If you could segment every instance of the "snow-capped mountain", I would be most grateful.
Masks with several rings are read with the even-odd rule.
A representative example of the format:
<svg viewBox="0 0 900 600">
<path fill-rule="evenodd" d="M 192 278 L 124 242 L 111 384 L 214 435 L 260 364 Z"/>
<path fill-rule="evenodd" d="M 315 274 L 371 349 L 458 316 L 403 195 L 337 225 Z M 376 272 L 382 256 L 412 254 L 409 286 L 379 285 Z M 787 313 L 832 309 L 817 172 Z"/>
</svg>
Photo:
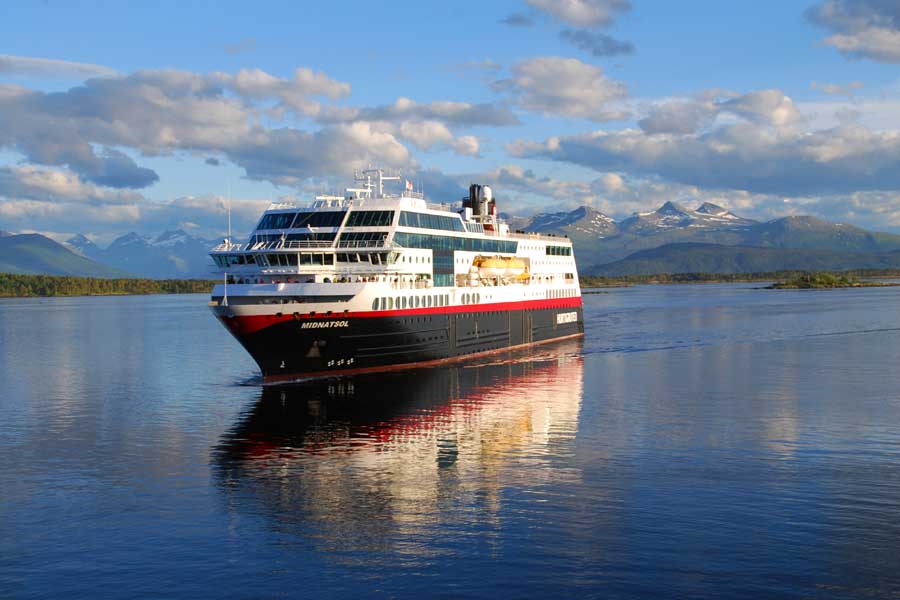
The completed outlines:
<svg viewBox="0 0 900 600">
<path fill-rule="evenodd" d="M 582 206 L 572 211 L 566 212 L 541 213 L 534 216 L 524 230 L 531 232 L 552 233 L 598 238 L 604 238 L 618 234 L 618 227 L 612 218 L 592 208 L 586 206 Z"/>
<path fill-rule="evenodd" d="M 131 272 L 142 277 L 159 278 L 209 278 L 212 271 L 212 262 L 208 255 L 209 249 L 214 245 L 213 241 L 192 236 L 182 230 L 165 231 L 157 237 L 147 236 L 132 232 L 116 238 L 107 248 L 101 248 L 84 235 L 78 234 L 66 241 L 67 245 L 80 254 L 102 263 Z"/>
<path fill-rule="evenodd" d="M 753 220 L 742 218 L 717 205 L 710 203 L 705 203 L 695 210 L 686 208 L 670 200 L 654 212 L 636 213 L 620 222 L 620 229 L 626 232 L 642 235 L 652 234 L 661 230 L 677 228 L 704 228 L 727 229 L 746 227 L 758 222 Z"/>
</svg>

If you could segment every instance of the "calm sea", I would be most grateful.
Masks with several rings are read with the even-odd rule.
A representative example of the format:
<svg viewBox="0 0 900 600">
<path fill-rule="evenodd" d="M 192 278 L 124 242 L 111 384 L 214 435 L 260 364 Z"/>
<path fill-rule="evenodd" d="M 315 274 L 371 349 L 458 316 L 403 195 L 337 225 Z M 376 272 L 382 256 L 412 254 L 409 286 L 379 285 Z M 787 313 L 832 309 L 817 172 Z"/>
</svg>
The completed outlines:
<svg viewBox="0 0 900 600">
<path fill-rule="evenodd" d="M 0 300 L 0 598 L 534 597 L 675 598 L 889 598 L 900 594 L 900 288 L 817 291 L 762 291 L 746 285 L 639 286 L 586 296 L 586 339 L 456 366 L 287 387 L 260 387 L 253 363 L 208 312 L 204 296 Z"/>
</svg>

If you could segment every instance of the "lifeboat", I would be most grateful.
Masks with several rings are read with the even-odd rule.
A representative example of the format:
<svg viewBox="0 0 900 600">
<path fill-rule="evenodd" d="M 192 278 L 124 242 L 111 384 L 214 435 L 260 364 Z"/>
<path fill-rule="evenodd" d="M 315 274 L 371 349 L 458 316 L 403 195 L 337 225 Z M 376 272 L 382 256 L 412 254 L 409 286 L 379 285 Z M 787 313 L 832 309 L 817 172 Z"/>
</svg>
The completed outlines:
<svg viewBox="0 0 900 600">
<path fill-rule="evenodd" d="M 476 257 L 473 263 L 473 267 L 477 267 L 479 275 L 483 277 L 493 278 L 497 277 L 504 278 L 522 278 L 522 276 L 527 276 L 527 266 L 524 260 L 514 257 L 498 257 Z"/>
</svg>

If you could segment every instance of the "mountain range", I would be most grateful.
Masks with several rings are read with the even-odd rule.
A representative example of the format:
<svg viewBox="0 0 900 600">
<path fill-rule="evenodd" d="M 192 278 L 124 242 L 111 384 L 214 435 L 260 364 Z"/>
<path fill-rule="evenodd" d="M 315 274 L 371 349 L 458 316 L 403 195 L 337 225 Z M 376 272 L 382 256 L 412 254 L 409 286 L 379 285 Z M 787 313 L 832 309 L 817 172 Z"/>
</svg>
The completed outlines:
<svg viewBox="0 0 900 600">
<path fill-rule="evenodd" d="M 129 272 L 141 277 L 154 278 L 212 278 L 213 264 L 208 254 L 211 247 L 215 245 L 214 241 L 192 236 L 181 230 L 171 230 L 154 237 L 144 236 L 132 232 L 117 238 L 107 248 L 101 248 L 81 233 L 66 240 L 66 245 L 77 253 L 96 262 Z"/>
<path fill-rule="evenodd" d="M 619 221 L 585 205 L 570 211 L 543 213 L 528 218 L 506 216 L 513 229 L 567 236 L 573 240 L 581 273 L 611 275 L 698 272 L 724 273 L 808 269 L 900 268 L 900 235 L 872 232 L 850 225 L 831 222 L 809 216 L 790 216 L 763 222 L 741 217 L 718 205 L 705 203 L 693 209 L 668 201 L 657 210 L 635 214 Z M 213 265 L 208 253 L 215 241 L 193 236 L 182 230 L 172 230 L 154 237 L 130 233 L 117 237 L 108 247 L 100 247 L 84 235 L 75 235 L 62 244 L 37 234 L 16 235 L 0 231 L 0 271 L 110 277 L 128 276 L 154 278 L 212 278 Z"/>
<path fill-rule="evenodd" d="M 750 249 L 769 249 L 764 262 L 776 270 L 792 268 L 813 269 L 813 254 L 797 251 L 811 250 L 844 256 L 845 260 L 831 260 L 835 264 L 847 265 L 841 268 L 868 268 L 870 255 L 900 250 L 900 235 L 872 232 L 850 225 L 830 222 L 810 216 L 790 216 L 763 222 L 741 217 L 715 204 L 705 203 L 693 210 L 672 202 L 668 202 L 655 211 L 635 214 L 618 222 L 586 206 L 571 211 L 535 215 L 522 230 L 566 235 L 573 240 L 581 271 L 586 274 L 626 274 L 630 266 L 642 273 L 650 257 L 658 273 L 703 272 L 747 272 L 750 267 L 723 257 L 735 257 L 734 248 L 742 248 L 745 256 L 749 256 Z M 723 258 L 722 265 L 710 271 L 708 258 L 719 253 Z M 812 261 L 809 267 L 787 265 L 803 265 L 803 257 Z M 628 262 L 626 258 L 645 262 Z"/>
</svg>

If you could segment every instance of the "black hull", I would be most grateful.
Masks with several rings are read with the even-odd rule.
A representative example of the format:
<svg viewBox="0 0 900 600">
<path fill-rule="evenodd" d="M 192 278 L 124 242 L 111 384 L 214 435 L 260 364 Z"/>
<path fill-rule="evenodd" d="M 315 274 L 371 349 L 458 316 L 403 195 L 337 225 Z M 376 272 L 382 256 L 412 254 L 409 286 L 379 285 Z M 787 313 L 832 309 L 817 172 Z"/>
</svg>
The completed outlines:
<svg viewBox="0 0 900 600">
<path fill-rule="evenodd" d="M 318 320 L 302 319 L 284 320 L 248 334 L 226 320 L 226 325 L 255 360 L 267 381 L 357 373 L 448 361 L 479 354 L 583 335 L 582 307 L 575 307 L 412 315 L 387 315 L 383 317 L 342 317 Z"/>
</svg>

